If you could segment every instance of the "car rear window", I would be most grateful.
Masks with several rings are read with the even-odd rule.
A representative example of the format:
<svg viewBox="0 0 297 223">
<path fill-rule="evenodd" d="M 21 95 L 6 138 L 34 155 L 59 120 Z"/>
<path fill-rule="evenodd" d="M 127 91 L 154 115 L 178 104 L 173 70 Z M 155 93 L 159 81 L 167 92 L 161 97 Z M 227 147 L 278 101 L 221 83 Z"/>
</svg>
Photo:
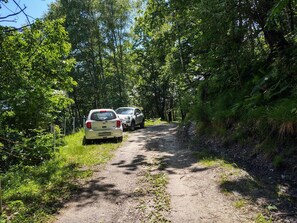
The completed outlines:
<svg viewBox="0 0 297 223">
<path fill-rule="evenodd" d="M 116 119 L 116 114 L 114 112 L 110 111 L 100 111 L 96 112 L 93 112 L 91 116 L 91 120 L 100 121 L 109 120 Z"/>
<path fill-rule="evenodd" d="M 117 109 L 116 112 L 118 114 L 122 114 L 129 115 L 133 114 L 133 109 L 123 108 L 119 108 L 121 109 Z"/>
</svg>

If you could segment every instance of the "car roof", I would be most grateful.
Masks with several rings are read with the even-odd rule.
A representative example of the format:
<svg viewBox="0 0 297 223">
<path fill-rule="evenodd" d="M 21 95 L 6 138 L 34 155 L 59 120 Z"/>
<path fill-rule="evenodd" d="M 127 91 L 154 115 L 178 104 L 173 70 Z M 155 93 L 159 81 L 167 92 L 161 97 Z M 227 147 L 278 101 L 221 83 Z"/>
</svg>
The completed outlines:
<svg viewBox="0 0 297 223">
<path fill-rule="evenodd" d="M 106 109 L 102 108 L 100 109 L 94 109 L 90 110 L 90 112 L 103 111 L 101 110 L 116 112 L 112 109 Z"/>
<path fill-rule="evenodd" d="M 138 107 L 118 107 L 120 108 L 116 108 L 119 109 L 136 109 Z"/>
</svg>

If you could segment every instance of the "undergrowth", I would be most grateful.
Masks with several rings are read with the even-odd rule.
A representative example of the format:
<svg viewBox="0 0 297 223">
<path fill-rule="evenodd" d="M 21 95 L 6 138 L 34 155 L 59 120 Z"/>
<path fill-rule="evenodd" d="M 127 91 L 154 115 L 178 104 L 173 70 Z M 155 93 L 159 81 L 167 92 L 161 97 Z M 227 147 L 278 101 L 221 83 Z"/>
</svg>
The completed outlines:
<svg viewBox="0 0 297 223">
<path fill-rule="evenodd" d="M 71 194 L 78 188 L 77 179 L 88 177 L 92 175 L 91 167 L 98 164 L 104 164 L 112 157 L 113 151 L 122 144 L 109 143 L 97 144 L 82 146 L 83 132 L 81 131 L 72 135 L 65 137 L 65 141 L 66 145 L 58 149 L 53 159 L 44 162 L 38 166 L 25 166 L 19 165 L 11 167 L 9 171 L 1 175 L 2 195 L 3 204 L 2 205 L 2 213 L 0 219 L 1 223 L 7 222 L 20 223 L 44 222 L 61 207 L 61 202 L 69 198 Z M 86 166 L 90 168 L 80 168 Z"/>
<path fill-rule="evenodd" d="M 200 134 L 219 137 L 227 144 L 253 145 L 257 144 L 256 147 L 257 153 L 263 153 L 266 157 L 277 168 L 281 167 L 285 164 L 288 165 L 287 159 L 297 158 L 296 140 L 297 130 L 297 112 L 296 95 L 292 95 L 291 97 L 266 100 L 264 96 L 259 93 L 252 95 L 246 96 L 244 88 L 241 92 L 236 92 L 236 89 L 229 89 L 222 92 L 219 97 L 209 96 L 208 101 L 201 98 L 197 100 L 195 110 L 191 116 L 197 123 Z"/>
<path fill-rule="evenodd" d="M 147 127 L 161 124 L 165 124 L 168 122 L 163 121 L 159 118 L 155 119 L 149 119 L 145 121 L 145 126 L 147 126 Z"/>
<path fill-rule="evenodd" d="M 159 172 L 153 174 L 152 167 L 149 167 L 146 171 L 141 181 L 141 188 L 139 192 L 143 195 L 140 203 L 140 207 L 145 215 L 145 222 L 158 223 L 165 223 L 169 222 L 165 215 L 170 209 L 170 197 L 166 190 L 168 182 L 168 178 L 165 173 Z M 154 165 L 162 165 L 159 163 L 154 163 Z"/>
</svg>

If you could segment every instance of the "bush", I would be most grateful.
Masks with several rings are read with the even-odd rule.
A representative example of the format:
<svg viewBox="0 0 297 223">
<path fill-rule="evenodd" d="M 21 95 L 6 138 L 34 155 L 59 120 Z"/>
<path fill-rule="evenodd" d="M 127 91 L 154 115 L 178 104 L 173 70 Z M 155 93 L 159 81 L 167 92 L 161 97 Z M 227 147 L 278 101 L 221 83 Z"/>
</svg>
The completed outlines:
<svg viewBox="0 0 297 223">
<path fill-rule="evenodd" d="M 43 130 L 32 130 L 25 135 L 24 133 L 13 130 L 9 130 L 5 135 L 1 137 L 0 154 L 0 161 L 1 171 L 6 171 L 10 166 L 18 164 L 29 165 L 37 165 L 51 158 L 54 152 L 55 147 L 60 141 L 58 137 L 54 142 L 54 135 Z"/>
</svg>

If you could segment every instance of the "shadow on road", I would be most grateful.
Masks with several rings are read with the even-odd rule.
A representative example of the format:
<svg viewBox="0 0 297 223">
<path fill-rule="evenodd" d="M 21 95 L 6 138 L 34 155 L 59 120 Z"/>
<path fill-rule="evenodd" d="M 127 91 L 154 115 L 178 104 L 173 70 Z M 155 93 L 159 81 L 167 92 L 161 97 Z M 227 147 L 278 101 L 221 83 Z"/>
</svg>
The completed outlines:
<svg viewBox="0 0 297 223">
<path fill-rule="evenodd" d="M 170 174 L 175 173 L 173 169 L 180 169 L 190 167 L 199 161 L 210 157 L 215 160 L 217 159 L 224 160 L 228 163 L 230 163 L 237 167 L 246 171 L 249 175 L 248 177 L 238 178 L 234 180 L 225 180 L 221 182 L 220 187 L 222 191 L 239 194 L 246 199 L 260 206 L 267 211 L 268 215 L 271 215 L 280 222 L 297 222 L 297 182 L 284 179 L 284 175 L 279 171 L 269 169 L 261 165 L 257 166 L 251 165 L 250 160 L 238 160 L 235 155 L 222 152 L 225 148 L 213 148 L 218 145 L 207 145 L 200 141 L 201 145 L 191 144 L 191 140 L 180 136 L 177 132 L 177 126 L 173 124 L 169 125 L 161 125 L 148 128 L 144 131 L 147 137 L 146 141 L 147 141 L 145 148 L 149 151 L 159 151 L 160 155 L 159 160 L 161 164 L 159 169 L 166 171 Z M 210 168 L 198 168 L 196 167 L 191 169 L 192 172 L 200 172 L 208 170 Z M 201 151 L 206 153 L 198 158 L 194 154 Z M 172 141 L 171 135 L 174 135 L 176 140 Z M 163 151 L 167 153 L 167 155 L 162 155 Z"/>
<path fill-rule="evenodd" d="M 130 134 L 139 134 L 139 136 L 134 142 L 141 142 L 145 141 L 144 148 L 148 151 L 153 151 L 158 153 L 159 170 L 165 171 L 169 174 L 175 174 L 175 169 L 191 168 L 191 172 L 203 172 L 213 167 L 200 168 L 191 166 L 200 160 L 205 158 L 220 159 L 232 164 L 235 166 L 248 172 L 249 177 L 238 178 L 235 180 L 225 180 L 219 185 L 222 191 L 239 194 L 246 199 L 254 203 L 262 206 L 269 214 L 274 216 L 274 219 L 282 220 L 282 218 L 289 222 L 297 222 L 297 211 L 296 206 L 297 198 L 295 193 L 296 185 L 291 182 L 284 182 L 280 175 L 276 175 L 275 172 L 271 173 L 270 169 L 261 169 L 261 166 L 256 168 L 241 160 L 236 160 L 233 154 L 224 154 L 216 152 L 217 148 L 214 149 L 210 146 L 202 145 L 195 145 L 188 143 L 192 140 L 180 136 L 177 132 L 177 124 L 171 124 L 169 125 L 163 124 L 139 130 Z M 143 165 L 149 165 L 146 161 L 146 157 L 142 155 L 137 155 L 131 163 L 126 163 L 124 159 L 118 163 L 113 163 L 121 168 L 126 168 L 128 173 L 136 170 Z M 194 154 L 202 150 L 206 156 L 200 155 L 198 159 Z M 208 150 L 205 152 L 205 147 Z"/>
<path fill-rule="evenodd" d="M 112 165 L 115 165 L 119 167 L 120 168 L 124 168 L 128 171 L 124 172 L 127 174 L 130 174 L 130 171 L 135 171 L 137 170 L 139 166 L 148 165 L 148 163 L 146 161 L 146 157 L 142 155 L 138 155 L 131 161 L 133 162 L 128 163 L 127 164 L 125 160 L 121 160 L 120 162 L 116 163 L 112 163 Z"/>
<path fill-rule="evenodd" d="M 132 137 L 125 142 L 129 144 L 142 145 L 142 149 L 146 151 L 152 151 L 158 154 L 157 161 L 159 164 L 158 169 L 164 171 L 169 174 L 176 174 L 175 170 L 189 168 L 191 173 L 197 173 L 206 171 L 214 167 L 199 167 L 194 165 L 200 160 L 207 158 L 220 159 L 232 164 L 235 166 L 248 172 L 249 176 L 235 179 L 236 180 L 225 180 L 221 182 L 219 186 L 223 192 L 237 193 L 246 199 L 254 203 L 259 205 L 281 222 L 283 218 L 287 222 L 297 222 L 297 207 L 297 197 L 294 191 L 296 191 L 296 182 L 285 182 L 279 174 L 273 173 L 268 169 L 261 169 L 261 166 L 257 167 L 252 166 L 247 162 L 234 158 L 234 154 L 222 153 L 220 149 L 214 147 L 217 145 L 207 145 L 202 142 L 198 142 L 202 144 L 191 144 L 187 136 L 178 134 L 178 126 L 175 124 L 164 124 L 141 129 L 128 133 L 138 137 Z M 128 197 L 137 197 L 143 195 L 132 192 L 128 194 L 116 189 L 114 184 L 103 184 L 104 178 L 99 178 L 89 182 L 80 192 L 74 200 L 78 202 L 77 209 L 92 203 L 101 197 L 116 202 L 124 199 Z M 143 166 L 151 165 L 147 160 L 146 156 L 142 154 L 137 154 L 130 162 L 124 159 L 110 164 L 124 170 L 124 174 L 128 175 L 138 170 Z M 201 155 L 195 156 L 197 152 Z"/>
</svg>

